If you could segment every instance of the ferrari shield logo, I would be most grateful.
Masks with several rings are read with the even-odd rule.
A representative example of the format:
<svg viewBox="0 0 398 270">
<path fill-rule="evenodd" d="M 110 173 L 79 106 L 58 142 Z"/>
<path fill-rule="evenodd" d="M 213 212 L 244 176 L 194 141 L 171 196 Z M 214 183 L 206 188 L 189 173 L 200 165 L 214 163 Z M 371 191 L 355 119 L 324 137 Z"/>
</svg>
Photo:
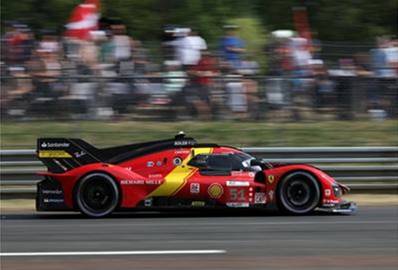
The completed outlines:
<svg viewBox="0 0 398 270">
<path fill-rule="evenodd" d="M 208 193 L 211 198 L 216 199 L 220 198 L 224 192 L 222 185 L 217 183 L 212 183 L 208 188 Z"/>
<path fill-rule="evenodd" d="M 272 184 L 274 181 L 275 180 L 274 175 L 270 175 L 269 174 L 268 179 L 269 184 Z"/>
</svg>

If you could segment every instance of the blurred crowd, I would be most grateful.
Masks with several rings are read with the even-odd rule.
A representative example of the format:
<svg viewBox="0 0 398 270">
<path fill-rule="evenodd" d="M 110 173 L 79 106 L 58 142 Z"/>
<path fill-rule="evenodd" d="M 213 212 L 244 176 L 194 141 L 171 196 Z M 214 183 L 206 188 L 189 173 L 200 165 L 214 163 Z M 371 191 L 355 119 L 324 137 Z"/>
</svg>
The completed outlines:
<svg viewBox="0 0 398 270">
<path fill-rule="evenodd" d="M 315 38 L 308 40 L 286 30 L 272 32 L 267 46 L 262 53 L 267 60 L 266 67 L 261 67 L 255 55 L 247 49 L 246 41 L 238 36 L 238 26 L 228 25 L 224 27 L 225 33 L 211 51 L 205 39 L 197 32 L 189 28 L 166 26 L 159 50 L 148 48 L 140 41 L 128 35 L 126 27 L 121 20 L 101 19 L 99 30 L 90 32 L 90 39 L 84 40 L 64 36 L 50 30 L 34 33 L 27 25 L 16 22 L 8 22 L 1 40 L 1 112 L 3 117 L 28 119 L 37 117 L 60 118 L 99 119 L 160 117 L 170 119 L 253 119 L 286 117 L 287 119 L 300 120 L 322 113 L 336 117 L 347 119 L 360 115 L 370 116 L 379 119 L 397 116 L 398 43 L 396 39 L 382 37 L 377 39 L 377 46 L 366 52 L 340 57 L 334 61 L 323 58 L 321 42 Z"/>
</svg>

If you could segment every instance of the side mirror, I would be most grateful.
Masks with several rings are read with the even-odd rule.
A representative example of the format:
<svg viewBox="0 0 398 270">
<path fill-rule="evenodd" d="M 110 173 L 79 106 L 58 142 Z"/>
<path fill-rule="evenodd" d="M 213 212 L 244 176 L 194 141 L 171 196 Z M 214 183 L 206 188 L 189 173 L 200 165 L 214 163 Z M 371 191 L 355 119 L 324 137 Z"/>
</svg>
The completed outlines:
<svg viewBox="0 0 398 270">
<path fill-rule="evenodd" d="M 256 166 L 251 166 L 251 169 L 257 172 L 260 171 L 262 171 L 262 167 L 258 165 L 254 165 Z"/>
<path fill-rule="evenodd" d="M 250 162 L 250 164 L 251 168 L 257 171 L 260 171 L 264 169 L 264 163 L 263 163 L 260 161 L 256 159 L 252 159 Z"/>
<path fill-rule="evenodd" d="M 250 166 L 260 166 L 262 163 L 256 159 L 252 159 L 251 161 L 250 159 Z"/>
</svg>

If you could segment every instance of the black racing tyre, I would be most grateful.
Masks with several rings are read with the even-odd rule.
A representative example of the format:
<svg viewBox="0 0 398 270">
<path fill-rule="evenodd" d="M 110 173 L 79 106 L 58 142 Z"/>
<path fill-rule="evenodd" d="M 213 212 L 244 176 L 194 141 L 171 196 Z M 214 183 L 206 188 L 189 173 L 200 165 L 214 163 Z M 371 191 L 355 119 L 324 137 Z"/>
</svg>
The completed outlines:
<svg viewBox="0 0 398 270">
<path fill-rule="evenodd" d="M 93 173 L 86 176 L 80 181 L 76 191 L 76 203 L 80 211 L 84 214 L 90 217 L 102 217 L 111 214 L 118 205 L 119 199 L 119 191 L 118 187 L 113 179 L 109 175 L 102 173 Z"/>
<path fill-rule="evenodd" d="M 319 185 L 315 177 L 308 173 L 303 171 L 299 171 L 289 174 L 283 178 L 279 184 L 277 192 L 277 197 L 278 205 L 279 209 L 286 213 L 297 215 L 302 215 L 307 214 L 313 211 L 319 204 L 321 198 L 320 189 Z"/>
</svg>

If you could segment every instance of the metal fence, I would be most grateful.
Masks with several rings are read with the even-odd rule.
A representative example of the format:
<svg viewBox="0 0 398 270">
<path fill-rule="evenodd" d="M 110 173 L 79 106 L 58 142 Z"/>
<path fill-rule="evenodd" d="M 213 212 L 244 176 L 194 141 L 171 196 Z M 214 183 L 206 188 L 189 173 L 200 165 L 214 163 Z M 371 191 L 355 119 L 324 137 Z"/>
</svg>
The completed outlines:
<svg viewBox="0 0 398 270">
<path fill-rule="evenodd" d="M 249 147 L 241 149 L 246 152 L 270 162 L 303 163 L 307 163 L 315 165 L 330 174 L 337 180 L 349 186 L 355 191 L 379 191 L 398 192 L 398 147 L 308 147 L 304 148 L 290 147 Z M 2 194 L 33 194 L 35 190 L 35 185 L 40 179 L 36 172 L 45 169 L 35 156 L 35 150 L 0 150 L 0 156 L 1 178 L 0 185 Z"/>
<path fill-rule="evenodd" d="M 381 78 L 369 76 L 357 76 L 350 73 L 342 74 L 338 73 L 325 77 L 270 76 L 225 74 L 211 78 L 211 83 L 205 85 L 196 83 L 196 79 L 186 76 L 179 76 L 162 73 L 157 75 L 125 76 L 87 76 L 63 74 L 55 78 L 20 75 L 6 77 L 2 77 L 1 102 L 1 111 L 3 119 L 23 120 L 48 119 L 91 120 L 120 118 L 134 120 L 148 119 L 153 120 L 172 120 L 211 119 L 217 120 L 236 119 L 245 119 L 256 120 L 260 119 L 275 120 L 286 119 L 298 121 L 303 120 L 318 120 L 371 118 L 375 119 L 396 118 L 398 114 L 398 78 Z"/>
</svg>

